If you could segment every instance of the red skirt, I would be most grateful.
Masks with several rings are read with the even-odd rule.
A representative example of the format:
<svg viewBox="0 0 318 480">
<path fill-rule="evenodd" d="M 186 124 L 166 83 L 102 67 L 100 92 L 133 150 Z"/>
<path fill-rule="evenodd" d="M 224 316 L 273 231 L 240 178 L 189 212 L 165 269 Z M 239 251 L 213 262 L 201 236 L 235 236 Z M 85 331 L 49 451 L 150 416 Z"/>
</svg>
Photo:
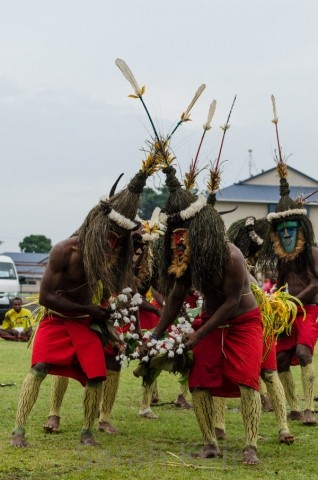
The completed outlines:
<svg viewBox="0 0 318 480">
<path fill-rule="evenodd" d="M 139 311 L 139 316 L 140 328 L 143 330 L 150 330 L 154 329 L 157 325 L 160 319 L 161 318 L 157 315 L 153 313 L 140 308 Z"/>
<path fill-rule="evenodd" d="M 300 344 L 306 345 L 310 350 L 313 355 L 314 349 L 317 340 L 318 332 L 318 326 L 317 322 L 318 316 L 318 306 L 314 305 L 304 305 L 304 307 L 306 314 L 305 320 L 301 307 L 298 307 L 298 313 L 292 327 L 291 335 L 280 335 L 278 338 L 276 348 L 277 353 L 289 350 L 295 350 L 297 345 Z M 298 365 L 299 362 L 295 354 L 292 359 L 292 365 Z"/>
<path fill-rule="evenodd" d="M 101 341 L 97 334 L 89 328 L 91 318 L 84 318 L 79 320 L 75 320 L 71 318 L 67 319 L 51 315 L 44 318 L 40 323 L 34 339 L 32 357 L 32 366 L 38 363 L 43 362 L 49 364 L 49 373 L 55 375 L 66 376 L 78 380 L 82 385 L 86 385 L 88 380 L 98 380 L 103 381 L 106 377 L 106 370 L 105 357 Z"/>
<path fill-rule="evenodd" d="M 212 331 L 202 338 L 193 349 L 194 362 L 189 377 L 189 390 L 197 388 L 208 388 L 213 396 L 228 397 L 240 397 L 239 385 L 244 385 L 258 391 L 262 357 L 263 342 L 262 321 L 260 310 L 257 308 L 251 311 L 233 318 L 223 327 Z M 199 329 L 202 324 L 210 318 L 205 312 L 192 324 L 195 330 Z"/>
</svg>

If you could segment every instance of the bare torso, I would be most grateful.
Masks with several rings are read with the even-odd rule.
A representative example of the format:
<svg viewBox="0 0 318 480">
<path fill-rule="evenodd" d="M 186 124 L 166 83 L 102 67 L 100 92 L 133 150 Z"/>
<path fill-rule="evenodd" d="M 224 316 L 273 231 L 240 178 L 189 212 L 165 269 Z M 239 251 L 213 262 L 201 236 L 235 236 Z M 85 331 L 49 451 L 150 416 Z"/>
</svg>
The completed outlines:
<svg viewBox="0 0 318 480">
<path fill-rule="evenodd" d="M 305 269 L 301 269 L 296 265 L 294 261 L 289 261 L 284 268 L 284 274 L 283 278 L 284 284 L 288 284 L 288 292 L 292 295 L 296 297 L 300 300 L 305 304 L 311 304 L 318 303 L 318 278 L 315 277 L 309 268 Z M 316 271 L 318 270 L 318 250 L 316 247 L 312 247 L 313 258 Z"/>
<path fill-rule="evenodd" d="M 107 319 L 106 310 L 101 307 L 92 305 L 92 293 L 88 285 L 83 265 L 82 256 L 77 244 L 77 237 L 71 237 L 59 243 L 53 247 L 49 258 L 49 262 L 43 276 L 40 289 L 40 304 L 59 313 L 68 314 L 71 316 L 84 315 L 93 315 L 98 318 L 103 319 Z"/>
</svg>

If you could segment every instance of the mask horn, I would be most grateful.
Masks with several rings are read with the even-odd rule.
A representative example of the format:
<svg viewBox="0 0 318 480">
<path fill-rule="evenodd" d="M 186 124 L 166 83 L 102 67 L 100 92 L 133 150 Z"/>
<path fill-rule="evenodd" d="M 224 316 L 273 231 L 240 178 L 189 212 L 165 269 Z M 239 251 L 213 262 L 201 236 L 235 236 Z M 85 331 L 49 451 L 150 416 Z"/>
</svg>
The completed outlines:
<svg viewBox="0 0 318 480">
<path fill-rule="evenodd" d="M 235 207 L 229 210 L 217 212 L 220 214 L 218 215 L 222 215 L 234 212 L 235 211 L 238 209 L 238 206 Z"/>
<path fill-rule="evenodd" d="M 109 198 L 110 198 L 114 195 L 118 184 L 120 180 L 124 174 L 125 173 L 121 173 L 112 187 L 109 194 Z"/>
</svg>

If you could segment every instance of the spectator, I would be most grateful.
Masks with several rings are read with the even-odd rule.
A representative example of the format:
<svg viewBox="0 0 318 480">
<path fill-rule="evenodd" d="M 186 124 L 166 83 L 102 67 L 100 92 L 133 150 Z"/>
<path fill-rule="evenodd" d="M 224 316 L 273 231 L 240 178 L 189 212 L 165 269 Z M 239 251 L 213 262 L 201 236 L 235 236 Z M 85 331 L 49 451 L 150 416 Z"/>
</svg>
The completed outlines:
<svg viewBox="0 0 318 480">
<path fill-rule="evenodd" d="M 16 340 L 27 341 L 30 337 L 32 333 L 32 326 L 31 319 L 32 315 L 30 310 L 22 307 L 22 299 L 19 297 L 15 297 L 12 301 L 12 307 L 5 315 L 0 332 L 0 336 L 5 339 L 10 340 Z"/>
</svg>

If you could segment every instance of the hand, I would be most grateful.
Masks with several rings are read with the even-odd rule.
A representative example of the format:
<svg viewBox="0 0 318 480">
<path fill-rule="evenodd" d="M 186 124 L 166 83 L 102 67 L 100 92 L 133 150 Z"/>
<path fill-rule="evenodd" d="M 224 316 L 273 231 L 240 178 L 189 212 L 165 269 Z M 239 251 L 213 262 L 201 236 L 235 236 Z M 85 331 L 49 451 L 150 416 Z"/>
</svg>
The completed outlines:
<svg viewBox="0 0 318 480">
<path fill-rule="evenodd" d="M 142 343 L 143 339 L 143 335 L 142 330 L 137 328 L 134 333 L 136 333 L 139 337 L 139 339 Z"/>
<path fill-rule="evenodd" d="M 115 342 L 113 346 L 114 350 L 120 355 L 120 354 L 124 354 L 126 350 L 127 346 L 125 342 L 121 341 L 117 342 Z"/>
<path fill-rule="evenodd" d="M 107 321 L 110 317 L 109 309 L 98 305 L 99 306 L 91 306 L 90 309 L 90 315 L 95 318 L 102 321 Z"/>
<path fill-rule="evenodd" d="M 198 338 L 198 334 L 197 332 L 193 332 L 188 334 L 187 333 L 185 347 L 190 350 L 198 343 L 200 339 Z"/>
<path fill-rule="evenodd" d="M 144 356 L 148 355 L 148 353 L 151 348 L 151 347 L 148 346 L 148 343 L 151 342 L 151 337 L 143 337 L 142 340 L 142 344 L 138 349 L 140 358 L 144 357 Z"/>
</svg>

